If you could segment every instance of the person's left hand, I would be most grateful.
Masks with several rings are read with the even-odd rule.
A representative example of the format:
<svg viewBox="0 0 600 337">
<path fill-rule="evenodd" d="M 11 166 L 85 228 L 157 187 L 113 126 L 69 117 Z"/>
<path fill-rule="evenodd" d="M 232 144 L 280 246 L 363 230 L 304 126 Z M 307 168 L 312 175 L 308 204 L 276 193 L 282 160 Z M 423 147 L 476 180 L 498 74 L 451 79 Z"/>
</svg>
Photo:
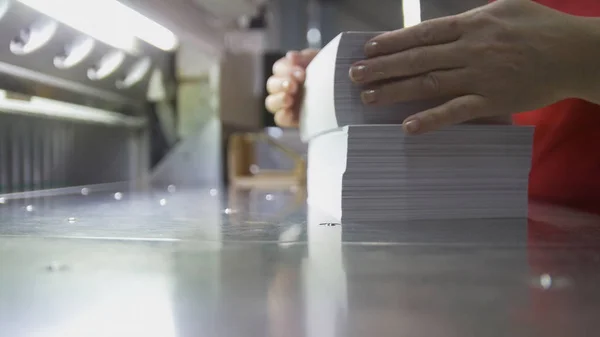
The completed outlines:
<svg viewBox="0 0 600 337">
<path fill-rule="evenodd" d="M 415 114 L 404 121 L 404 129 L 409 133 L 421 133 L 476 119 L 501 117 L 508 118 L 511 114 L 536 109 L 569 97 L 574 97 L 573 89 L 577 86 L 577 75 L 585 72 L 578 64 L 582 49 L 586 44 L 581 28 L 580 18 L 564 14 L 527 0 L 499 0 L 489 5 L 455 16 L 427 21 L 415 26 L 382 34 L 371 40 L 365 47 L 367 59 L 354 64 L 350 71 L 351 80 L 367 87 L 361 94 L 364 104 L 388 104 L 405 101 L 447 98 L 447 102 L 432 109 Z"/>
</svg>

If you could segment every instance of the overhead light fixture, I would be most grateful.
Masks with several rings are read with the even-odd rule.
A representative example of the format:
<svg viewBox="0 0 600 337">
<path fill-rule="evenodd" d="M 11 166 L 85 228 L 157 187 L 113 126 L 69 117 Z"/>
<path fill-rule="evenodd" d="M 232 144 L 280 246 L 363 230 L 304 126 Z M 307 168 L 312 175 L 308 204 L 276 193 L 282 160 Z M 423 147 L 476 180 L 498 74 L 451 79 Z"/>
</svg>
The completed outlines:
<svg viewBox="0 0 600 337">
<path fill-rule="evenodd" d="M 403 0 L 402 3 L 403 19 L 404 23 L 404 27 L 410 27 L 421 23 L 421 7 L 420 0 Z"/>
<path fill-rule="evenodd" d="M 136 52 L 136 38 L 144 41 L 166 51 L 174 50 L 178 44 L 178 39 L 171 31 L 118 1 L 114 0 L 55 0 L 51 1 L 45 0 L 17 0 L 20 2 L 60 22 L 111 46 L 131 52 Z"/>
</svg>

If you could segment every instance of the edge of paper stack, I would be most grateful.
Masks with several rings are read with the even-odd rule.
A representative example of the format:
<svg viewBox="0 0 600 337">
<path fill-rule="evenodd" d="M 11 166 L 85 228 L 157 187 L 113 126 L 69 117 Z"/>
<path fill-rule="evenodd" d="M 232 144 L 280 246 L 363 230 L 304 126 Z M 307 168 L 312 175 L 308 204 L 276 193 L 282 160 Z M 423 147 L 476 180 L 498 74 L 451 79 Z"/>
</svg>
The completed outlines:
<svg viewBox="0 0 600 337">
<path fill-rule="evenodd" d="M 318 207 L 343 223 L 366 223 L 414 220 L 500 218 L 523 218 L 527 216 L 527 189 L 533 139 L 533 127 L 506 125 L 457 125 L 419 136 L 408 136 L 403 133 L 401 123 L 407 116 L 438 105 L 444 101 L 433 101 L 402 103 L 384 107 L 365 106 L 360 99 L 361 88 L 350 81 L 348 73 L 351 64 L 364 58 L 363 45 L 379 32 L 346 32 L 337 36 L 319 53 L 307 69 L 300 123 L 301 140 L 309 143 L 307 188 L 311 207 Z"/>
</svg>

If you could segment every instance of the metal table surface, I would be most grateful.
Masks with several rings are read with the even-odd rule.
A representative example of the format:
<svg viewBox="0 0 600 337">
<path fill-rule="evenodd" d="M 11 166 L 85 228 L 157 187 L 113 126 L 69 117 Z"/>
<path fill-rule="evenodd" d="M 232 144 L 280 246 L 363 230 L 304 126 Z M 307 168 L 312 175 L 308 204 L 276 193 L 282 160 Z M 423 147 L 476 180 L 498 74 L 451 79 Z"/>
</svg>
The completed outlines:
<svg viewBox="0 0 600 337">
<path fill-rule="evenodd" d="M 17 200 L 0 200 L 0 336 L 20 337 L 219 336 L 321 336 L 447 336 L 595 336 L 600 326 L 600 217 L 532 203 L 529 219 L 418 222 L 389 224 L 337 224 L 305 204 L 304 192 L 223 191 L 216 189 L 167 190 L 155 189 L 142 191 L 101 192 Z"/>
</svg>

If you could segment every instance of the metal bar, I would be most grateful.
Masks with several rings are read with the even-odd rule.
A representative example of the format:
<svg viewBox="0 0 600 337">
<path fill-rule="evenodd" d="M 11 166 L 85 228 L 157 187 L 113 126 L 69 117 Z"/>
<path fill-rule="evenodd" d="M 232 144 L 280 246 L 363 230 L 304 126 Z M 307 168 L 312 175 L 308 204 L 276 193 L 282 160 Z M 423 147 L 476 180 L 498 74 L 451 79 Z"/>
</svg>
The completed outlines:
<svg viewBox="0 0 600 337">
<path fill-rule="evenodd" d="M 55 119 L 71 120 L 88 123 L 130 127 L 133 128 L 139 128 L 144 127 L 147 123 L 147 119 L 143 117 L 134 117 L 115 112 L 81 106 L 38 98 L 32 98 L 33 101 L 26 101 L 7 99 L 0 99 L 0 114 L 5 113 L 38 116 Z"/>
<path fill-rule="evenodd" d="M 38 72 L 2 62 L 0 62 L 0 73 L 1 73 L 33 81 L 37 83 L 41 83 L 68 90 L 80 94 L 92 96 L 125 104 L 139 107 L 140 102 L 135 100 L 103 90 L 84 86 L 82 83 L 75 82 L 43 74 Z"/>
</svg>

